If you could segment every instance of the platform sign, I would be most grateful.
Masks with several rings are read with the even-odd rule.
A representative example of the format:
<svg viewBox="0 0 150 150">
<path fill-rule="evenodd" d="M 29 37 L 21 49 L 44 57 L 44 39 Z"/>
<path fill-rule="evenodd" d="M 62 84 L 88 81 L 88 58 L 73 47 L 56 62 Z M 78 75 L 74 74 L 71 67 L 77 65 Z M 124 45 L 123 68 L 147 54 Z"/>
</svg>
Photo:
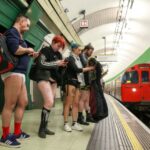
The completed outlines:
<svg viewBox="0 0 150 150">
<path fill-rule="evenodd" d="M 104 55 L 102 56 L 97 56 L 97 60 L 101 62 L 117 62 L 117 56 L 115 55 Z"/>
<path fill-rule="evenodd" d="M 86 19 L 80 21 L 80 28 L 88 28 L 88 20 L 84 20 Z"/>
</svg>

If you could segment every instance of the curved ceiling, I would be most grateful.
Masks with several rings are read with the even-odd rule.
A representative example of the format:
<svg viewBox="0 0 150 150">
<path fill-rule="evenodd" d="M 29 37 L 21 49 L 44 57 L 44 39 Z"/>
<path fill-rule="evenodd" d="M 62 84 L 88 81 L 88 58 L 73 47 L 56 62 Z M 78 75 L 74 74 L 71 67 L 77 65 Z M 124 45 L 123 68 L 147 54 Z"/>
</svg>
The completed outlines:
<svg viewBox="0 0 150 150">
<path fill-rule="evenodd" d="M 114 54 L 118 56 L 117 62 L 108 63 L 109 65 L 109 70 L 108 74 L 105 78 L 105 81 L 113 77 L 124 69 L 128 66 L 148 48 L 150 47 L 150 31 L 149 29 L 150 25 L 150 21 L 149 17 L 150 11 L 149 7 L 150 5 L 150 0 L 106 0 L 108 1 L 100 0 L 82 0 L 82 4 L 79 0 L 73 1 L 75 0 L 61 0 L 61 3 L 65 10 L 66 8 L 70 11 L 66 13 L 71 21 L 74 20 L 72 23 L 76 31 L 79 32 L 79 35 L 84 44 L 92 43 L 95 48 L 95 51 L 93 55 L 104 55 L 104 39 L 101 38 L 106 36 L 106 48 L 107 54 Z M 84 17 L 78 13 L 82 10 L 86 10 L 86 17 L 89 21 L 89 28 L 79 31 L 79 20 Z M 119 22 L 118 19 L 119 13 L 124 11 L 120 11 L 121 7 L 127 10 L 124 14 Z M 76 20 L 73 18 L 77 18 Z"/>
<path fill-rule="evenodd" d="M 95 12 L 85 16 L 85 19 L 89 20 L 88 21 L 88 28 L 82 29 L 81 31 L 80 25 L 80 21 L 83 19 L 80 19 L 74 23 L 73 24 L 74 27 L 77 33 L 80 35 L 87 31 L 92 29 L 98 26 L 99 26 L 110 23 L 115 22 L 116 22 L 116 18 L 118 9 L 118 7 L 111 7 L 113 8 L 109 8 L 101 10 Z"/>
</svg>

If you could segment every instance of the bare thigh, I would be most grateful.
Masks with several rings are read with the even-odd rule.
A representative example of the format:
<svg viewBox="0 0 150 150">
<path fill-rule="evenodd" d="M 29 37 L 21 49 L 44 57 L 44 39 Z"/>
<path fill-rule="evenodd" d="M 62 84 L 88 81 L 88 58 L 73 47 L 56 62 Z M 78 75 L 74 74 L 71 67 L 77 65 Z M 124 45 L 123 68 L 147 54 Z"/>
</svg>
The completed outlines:
<svg viewBox="0 0 150 150">
<path fill-rule="evenodd" d="M 88 101 L 89 97 L 89 92 L 86 90 L 82 90 L 80 91 L 81 93 L 80 100 L 84 101 Z"/>
<path fill-rule="evenodd" d="M 52 92 L 55 99 L 57 87 L 57 83 L 53 83 L 52 85 L 51 83 Z"/>
<path fill-rule="evenodd" d="M 69 104 L 71 106 L 76 93 L 76 88 L 74 86 L 70 85 L 66 85 L 66 92 L 65 96 L 66 94 L 65 104 Z"/>
<path fill-rule="evenodd" d="M 15 106 L 21 91 L 22 85 L 23 80 L 21 76 L 13 75 L 11 76 L 9 76 L 6 80 L 5 78 L 4 85 L 4 90 L 5 102 L 5 106 L 3 107 L 13 105 L 12 107 L 13 107 Z"/>
<path fill-rule="evenodd" d="M 44 103 L 50 102 L 52 105 L 53 103 L 54 98 L 51 86 L 49 82 L 50 81 L 41 81 L 38 83 L 38 87 L 43 97 L 44 101 Z"/>
<path fill-rule="evenodd" d="M 74 103 L 78 105 L 79 99 L 81 96 L 80 90 L 77 88 L 76 87 L 75 95 L 73 100 L 73 104 Z"/>
</svg>

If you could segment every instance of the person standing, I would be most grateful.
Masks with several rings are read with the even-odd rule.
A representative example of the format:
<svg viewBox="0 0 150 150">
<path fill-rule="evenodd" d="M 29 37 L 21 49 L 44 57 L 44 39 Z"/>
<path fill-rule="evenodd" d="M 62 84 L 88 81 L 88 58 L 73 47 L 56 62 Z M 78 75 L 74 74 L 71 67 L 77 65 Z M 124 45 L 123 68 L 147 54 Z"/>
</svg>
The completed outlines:
<svg viewBox="0 0 150 150">
<path fill-rule="evenodd" d="M 100 81 L 103 77 L 107 74 L 108 70 L 106 71 L 104 71 L 102 66 L 100 62 L 99 62 L 94 58 L 90 58 L 89 63 L 89 65 L 95 66 L 95 70 L 94 71 L 90 73 L 91 82 L 90 95 L 90 104 L 92 117 L 94 118 L 95 122 L 97 122 L 104 118 L 108 116 L 108 108 L 106 100 L 103 92 L 102 85 Z"/>
<path fill-rule="evenodd" d="M 50 112 L 53 105 L 55 95 L 57 84 L 59 84 L 61 83 L 60 78 L 61 80 L 61 69 L 66 66 L 67 63 L 63 60 L 62 61 L 62 56 L 60 52 L 59 51 L 60 49 L 64 49 L 65 45 L 65 40 L 62 36 L 58 35 L 56 35 L 52 40 L 52 42 L 50 46 L 42 48 L 40 51 L 40 54 L 38 58 L 36 59 L 35 60 L 33 66 L 35 67 L 33 70 L 32 66 L 29 75 L 29 77 L 37 82 L 38 88 L 41 93 L 44 100 L 43 106 L 41 114 L 41 119 L 38 135 L 41 138 L 46 138 L 46 135 L 52 135 L 56 134 L 54 132 L 49 130 L 47 126 L 48 126 L 48 121 Z"/>
<path fill-rule="evenodd" d="M 85 85 L 84 76 L 83 72 L 87 72 L 92 70 L 95 68 L 93 67 L 83 67 L 79 56 L 81 53 L 81 51 L 80 46 L 76 43 L 72 43 L 71 46 L 72 52 L 68 59 L 68 61 L 66 73 L 65 90 L 66 98 L 64 104 L 64 129 L 66 132 L 70 132 L 73 130 L 79 131 L 83 131 L 82 127 L 77 123 L 78 113 L 79 103 L 80 91 L 80 87 L 81 85 Z M 70 127 L 68 123 L 68 118 L 69 112 L 71 105 L 72 107 L 72 127 Z"/>
<path fill-rule="evenodd" d="M 14 56 L 18 58 L 18 62 L 15 68 L 11 71 L 1 75 L 1 77 L 4 83 L 4 95 L 5 99 L 4 106 L 2 112 L 2 136 L 0 140 L 1 145 L 7 146 L 10 147 L 20 147 L 20 143 L 16 139 L 23 138 L 29 138 L 30 136 L 26 133 L 22 131 L 21 126 L 25 108 L 28 102 L 26 86 L 25 81 L 25 76 L 27 69 L 29 60 L 29 56 L 33 56 L 37 57 L 39 55 L 31 48 L 27 47 L 26 43 L 23 39 L 23 33 L 29 30 L 30 25 L 30 21 L 29 18 L 23 15 L 19 15 L 16 19 L 14 24 L 12 28 L 6 31 L 5 36 L 6 34 L 6 43 L 9 50 Z M 12 115 L 14 109 L 14 134 L 10 134 L 10 127 L 11 117 Z"/>
<path fill-rule="evenodd" d="M 91 115 L 90 110 L 89 102 L 90 96 L 90 87 L 89 72 L 85 72 L 84 75 L 85 85 L 80 88 L 81 90 L 81 94 L 79 102 L 79 108 L 78 119 L 78 123 L 79 123 L 83 125 L 89 125 L 88 121 L 89 122 L 94 122 L 94 121 Z M 80 57 L 83 67 L 86 67 L 88 64 L 88 58 L 91 57 L 92 54 L 94 50 L 94 48 L 91 44 L 87 44 L 89 45 L 86 45 L 83 51 L 80 56 Z M 86 112 L 86 122 L 83 115 L 83 113 L 84 109 Z"/>
</svg>

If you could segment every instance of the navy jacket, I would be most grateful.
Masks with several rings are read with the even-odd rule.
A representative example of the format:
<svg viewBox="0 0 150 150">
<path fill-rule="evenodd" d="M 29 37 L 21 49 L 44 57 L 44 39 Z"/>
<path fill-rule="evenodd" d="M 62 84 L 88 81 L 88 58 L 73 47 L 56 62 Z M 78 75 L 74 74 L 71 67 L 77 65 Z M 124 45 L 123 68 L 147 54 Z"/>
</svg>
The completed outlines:
<svg viewBox="0 0 150 150">
<path fill-rule="evenodd" d="M 19 33 L 17 29 L 13 27 L 11 29 L 7 30 L 5 34 L 6 36 L 6 42 L 8 49 L 11 53 L 17 57 L 18 57 L 18 63 L 16 67 L 11 71 L 14 72 L 23 73 L 25 74 L 27 70 L 28 66 L 28 64 L 30 57 L 29 58 L 28 54 L 19 55 L 15 55 L 15 53 L 19 47 L 19 45 L 25 48 L 27 47 L 27 46 L 26 42 L 22 39 L 21 38 Z"/>
</svg>

